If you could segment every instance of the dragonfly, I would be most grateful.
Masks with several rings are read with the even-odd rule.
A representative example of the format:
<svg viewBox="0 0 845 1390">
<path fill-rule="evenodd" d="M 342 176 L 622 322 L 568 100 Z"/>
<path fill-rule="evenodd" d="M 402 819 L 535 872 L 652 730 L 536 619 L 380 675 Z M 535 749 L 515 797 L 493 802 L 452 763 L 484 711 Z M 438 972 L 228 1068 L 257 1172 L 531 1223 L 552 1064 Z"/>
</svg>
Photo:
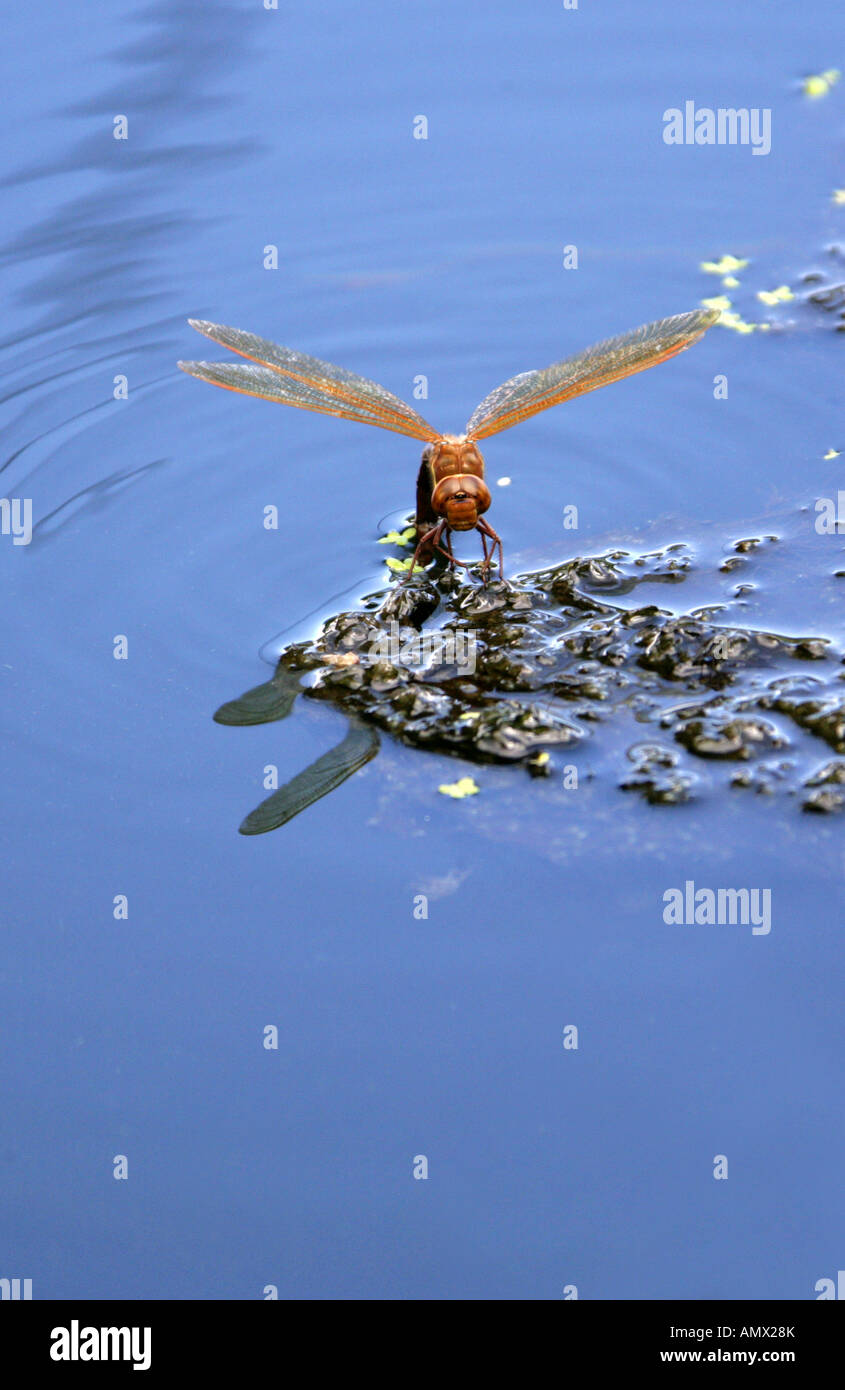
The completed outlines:
<svg viewBox="0 0 845 1390">
<path fill-rule="evenodd" d="M 454 557 L 451 532 L 478 531 L 482 545 L 481 575 L 486 584 L 498 553 L 499 576 L 505 578 L 502 541 L 485 516 L 492 503 L 479 443 L 549 408 L 668 360 L 697 342 L 720 315 L 718 310 L 699 309 L 662 319 L 600 343 L 548 367 L 515 375 L 489 393 L 474 410 L 462 435 L 441 434 L 414 409 L 384 387 L 353 372 L 241 330 L 198 319 L 187 320 L 192 327 L 218 345 L 249 359 L 248 363 L 181 361 L 177 365 L 188 374 L 226 389 L 390 431 L 425 442 L 417 481 L 416 514 L 417 545 L 406 576 L 412 576 L 421 557 L 444 556 L 450 567 L 471 565 Z"/>
</svg>

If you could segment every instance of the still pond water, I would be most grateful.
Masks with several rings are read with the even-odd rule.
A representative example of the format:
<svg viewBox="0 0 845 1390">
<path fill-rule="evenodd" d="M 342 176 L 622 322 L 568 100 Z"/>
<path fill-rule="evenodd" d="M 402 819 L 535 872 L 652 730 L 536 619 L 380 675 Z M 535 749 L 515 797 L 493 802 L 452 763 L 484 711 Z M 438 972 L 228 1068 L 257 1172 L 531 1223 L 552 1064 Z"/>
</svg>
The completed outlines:
<svg viewBox="0 0 845 1390">
<path fill-rule="evenodd" d="M 281 1298 L 559 1299 L 568 1285 L 583 1298 L 806 1298 L 843 1264 L 842 812 L 807 813 L 800 786 L 844 751 L 773 711 L 781 744 L 749 787 L 730 784 L 741 764 L 698 757 L 688 798 L 662 805 L 620 785 L 636 731 L 599 717 L 571 761 L 555 753 L 551 776 L 420 748 L 383 733 L 379 754 L 335 791 L 271 834 L 239 836 L 241 819 L 266 796 L 267 767 L 284 783 L 344 738 L 344 709 L 301 698 L 288 720 L 233 729 L 213 721 L 215 709 L 271 677 L 278 653 L 389 582 L 378 537 L 411 509 L 419 454 L 414 440 L 217 391 L 178 374 L 176 359 L 204 355 L 188 315 L 236 324 L 377 379 L 452 432 L 497 381 L 721 294 L 754 332 L 717 327 L 677 361 L 546 414 L 487 442 L 493 512 L 511 578 L 611 552 L 684 554 L 683 584 L 650 583 L 637 601 L 755 633 L 828 644 L 798 673 L 829 699 L 842 670 L 843 539 L 817 530 L 816 502 L 845 488 L 842 307 L 845 80 L 812 99 L 801 79 L 844 64 L 842 14 L 821 0 L 754 7 L 639 4 L 316 4 L 89 3 L 8 13 L 3 78 L 17 117 L 4 149 L 3 496 L 32 499 L 32 543 L 0 537 L 4 592 L 3 1047 L 1 1276 L 32 1277 L 34 1297 L 256 1299 L 272 1284 Z M 771 110 L 771 149 L 665 144 L 662 114 L 686 103 Z M 664 922 L 664 893 L 687 884 L 769 891 L 771 929 Z M 746 261 L 733 288 L 699 267 L 727 255 Z M 437 791 L 468 775 L 480 791 L 462 800 Z"/>
</svg>

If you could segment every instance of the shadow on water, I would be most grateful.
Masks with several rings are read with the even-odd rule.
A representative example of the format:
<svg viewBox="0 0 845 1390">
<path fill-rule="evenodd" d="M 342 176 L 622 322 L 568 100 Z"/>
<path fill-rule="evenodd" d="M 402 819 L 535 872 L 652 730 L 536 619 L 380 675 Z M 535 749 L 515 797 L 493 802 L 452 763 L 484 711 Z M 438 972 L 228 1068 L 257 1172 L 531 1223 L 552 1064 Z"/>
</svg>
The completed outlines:
<svg viewBox="0 0 845 1390">
<path fill-rule="evenodd" d="M 380 745 L 377 732 L 352 716 L 347 734 L 342 741 L 267 798 L 241 822 L 240 832 L 247 835 L 260 834 L 278 828 L 340 785 L 351 775 L 377 754 Z M 281 665 L 272 679 L 220 707 L 213 718 L 221 724 L 245 726 L 269 723 L 287 718 L 293 709 L 296 698 L 303 688 L 301 676 Z"/>
<path fill-rule="evenodd" d="M 845 663 L 838 634 L 841 575 L 808 518 L 798 514 L 776 523 L 770 518 L 756 536 L 605 551 L 521 576 L 513 586 L 494 582 L 485 590 L 447 575 L 371 594 L 360 607 L 325 620 L 316 636 L 284 647 L 273 678 L 220 708 L 214 718 L 222 724 L 254 725 L 288 718 L 299 694 L 332 704 L 350 720 L 347 737 L 254 809 L 239 829 L 253 835 L 281 826 L 347 779 L 379 751 L 378 729 L 410 747 L 451 755 L 476 764 L 520 764 L 535 777 L 550 778 L 558 753 L 575 769 L 588 749 L 600 745 L 599 764 L 616 789 L 638 793 L 648 805 L 679 805 L 705 794 L 720 796 L 743 790 L 768 797 L 784 792 L 807 812 L 828 813 L 845 809 L 845 759 L 845 720 Z M 766 597 L 800 571 L 803 575 L 797 632 L 788 635 L 764 626 Z"/>
</svg>

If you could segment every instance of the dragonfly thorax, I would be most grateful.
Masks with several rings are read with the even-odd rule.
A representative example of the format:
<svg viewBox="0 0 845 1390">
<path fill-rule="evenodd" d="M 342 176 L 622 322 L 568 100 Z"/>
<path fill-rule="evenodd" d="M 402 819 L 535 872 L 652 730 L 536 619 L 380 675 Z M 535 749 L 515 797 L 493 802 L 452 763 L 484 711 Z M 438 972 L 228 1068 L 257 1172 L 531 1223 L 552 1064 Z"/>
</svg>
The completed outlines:
<svg viewBox="0 0 845 1390">
<path fill-rule="evenodd" d="M 491 497 L 484 480 L 484 461 L 476 445 L 464 438 L 445 436 L 436 443 L 428 446 L 422 457 L 430 470 L 431 484 L 431 506 L 436 515 L 444 518 L 454 530 L 471 530 L 476 526 L 478 519 L 491 505 Z"/>
<path fill-rule="evenodd" d="M 462 437 L 444 436 L 435 443 L 428 445 L 423 456 L 431 469 L 432 481 L 435 486 L 446 477 L 460 475 L 472 475 L 479 478 L 484 478 L 484 462 L 477 445 Z"/>
</svg>

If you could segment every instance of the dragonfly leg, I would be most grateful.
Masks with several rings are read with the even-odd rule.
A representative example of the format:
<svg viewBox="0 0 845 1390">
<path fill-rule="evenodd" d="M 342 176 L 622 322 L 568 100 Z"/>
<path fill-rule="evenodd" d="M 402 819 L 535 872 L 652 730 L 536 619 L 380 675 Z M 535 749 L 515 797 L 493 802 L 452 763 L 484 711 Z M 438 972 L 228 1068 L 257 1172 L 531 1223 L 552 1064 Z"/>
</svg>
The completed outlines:
<svg viewBox="0 0 845 1390">
<path fill-rule="evenodd" d="M 452 549 L 451 528 L 445 523 L 445 530 L 442 538 L 444 542 L 442 546 L 435 541 L 434 547 L 447 559 L 451 570 L 455 567 L 460 567 L 469 568 L 468 562 L 463 562 L 456 558 Z"/>
<path fill-rule="evenodd" d="M 416 548 L 410 567 L 402 582 L 406 584 L 411 577 L 421 552 L 427 546 L 440 554 L 448 561 L 450 568 L 461 567 L 469 569 L 471 563 L 461 561 L 455 557 L 452 547 L 451 530 L 444 517 L 437 525 L 423 534 Z M 484 549 L 484 563 L 488 569 L 495 553 L 495 543 L 491 549 L 488 557 L 486 541 L 482 531 L 482 542 Z M 496 533 L 487 528 L 487 534 L 492 536 L 499 545 L 501 553 L 501 543 Z M 481 532 L 481 522 L 478 528 Z"/>
<path fill-rule="evenodd" d="M 484 518 L 480 518 L 477 525 L 477 529 L 481 535 L 484 554 L 482 566 L 485 571 L 485 575 L 489 573 L 490 566 L 494 559 L 497 545 L 499 552 L 499 577 L 504 580 L 503 565 L 503 552 L 501 539 L 495 531 Z M 489 538 L 492 543 L 488 557 L 487 543 L 485 538 Z"/>
<path fill-rule="evenodd" d="M 479 525 L 478 530 L 482 541 L 483 559 L 481 563 L 482 582 L 486 585 L 488 581 L 491 561 L 493 552 L 488 553 L 487 538 Z"/>
<path fill-rule="evenodd" d="M 443 546 L 437 546 L 440 551 L 448 560 L 450 569 L 454 569 L 455 566 L 462 564 L 454 555 L 450 528 L 447 523 L 444 531 L 443 538 Z"/>
<path fill-rule="evenodd" d="M 443 519 L 422 535 L 415 550 L 413 558 L 402 584 L 407 583 L 412 576 L 419 557 L 424 548 L 430 544 L 432 548 L 440 550 L 439 541 L 446 523 Z"/>
</svg>

